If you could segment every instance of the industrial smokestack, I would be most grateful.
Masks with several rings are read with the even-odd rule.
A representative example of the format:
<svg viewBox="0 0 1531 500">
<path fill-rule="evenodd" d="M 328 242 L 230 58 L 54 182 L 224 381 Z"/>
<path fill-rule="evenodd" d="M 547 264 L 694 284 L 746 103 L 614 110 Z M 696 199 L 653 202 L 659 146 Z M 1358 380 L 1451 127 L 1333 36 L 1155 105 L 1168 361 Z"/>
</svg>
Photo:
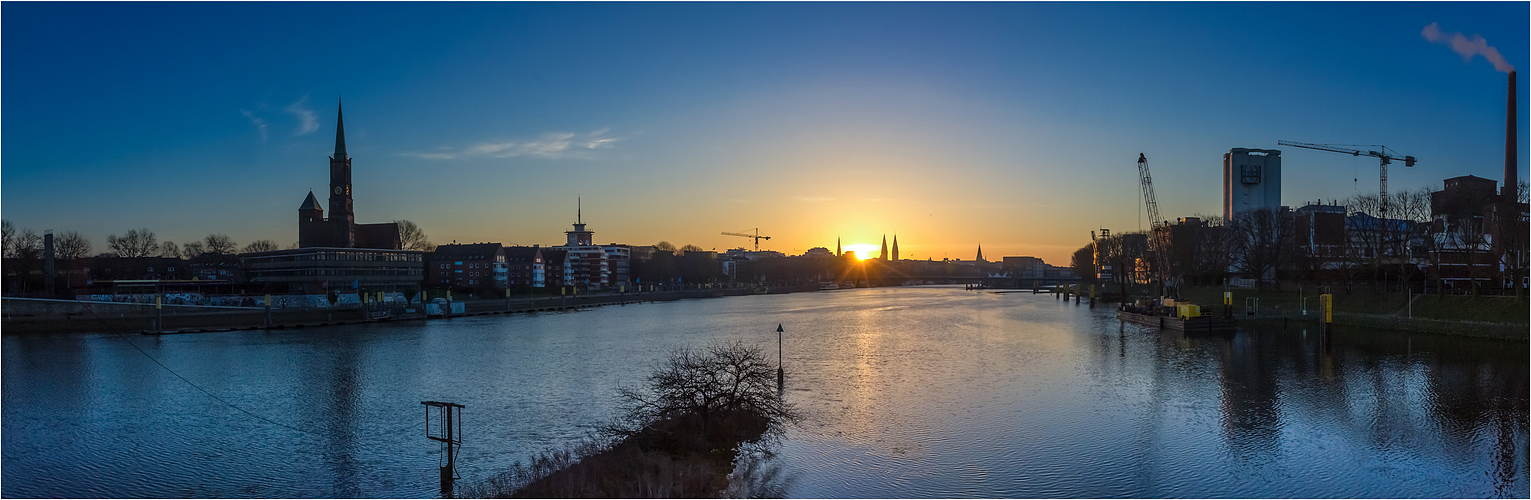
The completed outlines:
<svg viewBox="0 0 1531 500">
<path fill-rule="evenodd" d="M 1502 188 L 1502 197 L 1507 201 L 1513 202 L 1517 200 L 1518 179 L 1517 122 L 1516 79 L 1516 72 L 1510 70 L 1508 80 L 1507 115 L 1505 157 L 1505 167 L 1504 184 Z"/>
</svg>

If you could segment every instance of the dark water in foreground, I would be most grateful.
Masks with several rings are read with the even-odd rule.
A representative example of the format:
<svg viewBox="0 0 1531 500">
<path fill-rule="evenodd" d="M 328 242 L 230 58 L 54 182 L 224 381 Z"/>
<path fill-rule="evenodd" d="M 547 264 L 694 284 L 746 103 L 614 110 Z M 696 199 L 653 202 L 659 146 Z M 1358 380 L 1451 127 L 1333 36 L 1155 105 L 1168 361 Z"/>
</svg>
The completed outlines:
<svg viewBox="0 0 1531 500">
<path fill-rule="evenodd" d="M 542 448 L 571 442 L 612 415 L 616 387 L 640 382 L 650 363 L 675 346 L 744 338 L 774 351 L 775 325 L 786 325 L 787 396 L 811 416 L 790 432 L 763 467 L 777 471 L 771 487 L 799 497 L 1528 497 L 1528 345 L 1520 343 L 1344 331 L 1324 341 L 1314 331 L 1268 331 L 1188 338 L 1118 323 L 1109 310 L 1062 304 L 1049 295 L 980 293 L 948 288 L 887 288 L 607 307 L 578 313 L 469 318 L 418 324 L 148 337 L 115 335 L 5 336 L 1 347 L 0 497 L 436 497 L 438 448 L 424 438 L 422 399 L 466 404 L 459 469 L 466 480 L 481 479 Z"/>
</svg>

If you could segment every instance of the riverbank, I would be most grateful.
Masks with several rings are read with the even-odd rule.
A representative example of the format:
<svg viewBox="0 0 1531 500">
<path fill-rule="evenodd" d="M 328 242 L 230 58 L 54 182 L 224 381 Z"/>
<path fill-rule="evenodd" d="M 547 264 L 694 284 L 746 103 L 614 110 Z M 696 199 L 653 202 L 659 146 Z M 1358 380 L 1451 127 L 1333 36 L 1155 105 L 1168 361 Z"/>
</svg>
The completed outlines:
<svg viewBox="0 0 1531 500">
<path fill-rule="evenodd" d="M 770 424 L 758 415 L 741 414 L 720 430 L 717 425 L 704 434 L 698 418 L 694 415 L 662 421 L 627 438 L 606 446 L 587 443 L 567 449 L 545 451 L 525 465 L 517 463 L 509 470 L 483 482 L 463 485 L 460 496 L 476 498 L 720 498 L 730 487 L 730 476 L 742 446 L 762 440 Z"/>
<path fill-rule="evenodd" d="M 1449 335 L 1512 340 L 1531 340 L 1531 308 L 1524 297 L 1433 295 L 1356 291 L 1334 293 L 1334 324 L 1343 327 L 1359 327 L 1384 331 Z M 1234 313 L 1241 325 L 1256 326 L 1318 325 L 1318 295 L 1313 291 L 1233 289 L 1232 298 Z M 1185 287 L 1182 297 L 1203 307 L 1203 312 L 1220 313 L 1224 289 L 1220 287 Z"/>
<path fill-rule="evenodd" d="M 417 304 L 413 305 L 414 313 L 400 307 L 390 311 L 366 311 L 359 308 L 315 309 L 273 309 L 269 311 L 257 308 L 167 305 L 156 312 L 154 304 L 86 302 L 78 301 L 4 298 L 0 303 L 0 324 L 5 334 L 106 333 L 142 333 L 167 334 L 241 330 L 288 329 L 392 321 L 421 321 L 480 315 L 570 311 L 586 308 L 701 298 L 817 291 L 816 285 L 777 287 L 769 289 L 726 288 L 543 297 L 520 297 L 505 299 L 473 299 L 462 301 L 464 312 L 447 316 L 426 316 Z"/>
</svg>

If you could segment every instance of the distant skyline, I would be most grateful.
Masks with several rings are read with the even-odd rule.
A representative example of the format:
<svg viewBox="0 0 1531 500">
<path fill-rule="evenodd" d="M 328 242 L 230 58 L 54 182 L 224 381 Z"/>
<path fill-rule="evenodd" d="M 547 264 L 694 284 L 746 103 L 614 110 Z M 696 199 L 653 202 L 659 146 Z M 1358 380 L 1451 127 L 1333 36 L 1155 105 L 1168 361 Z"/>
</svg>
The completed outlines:
<svg viewBox="0 0 1531 500">
<path fill-rule="evenodd" d="M 297 240 L 296 210 L 310 190 L 324 198 L 339 98 L 345 101 L 347 148 L 353 161 L 357 223 L 414 220 L 437 243 L 559 244 L 575 220 L 576 197 L 597 243 L 697 245 L 708 250 L 750 246 L 749 240 L 719 233 L 760 227 L 762 249 L 796 255 L 812 247 L 875 245 L 897 233 L 903 259 L 972 259 L 980 242 L 989 260 L 1028 254 L 1062 266 L 1098 227 L 1120 232 L 1144 229 L 1135 160 L 1147 155 L 1163 215 L 1220 214 L 1220 155 L 1235 147 L 1283 150 L 1284 205 L 1376 193 L 1375 159 L 1276 146 L 1277 140 L 1338 144 L 1380 144 L 1420 159 L 1414 168 L 1390 167 L 1389 191 L 1439 188 L 1444 178 L 1471 174 L 1503 182 L 1506 69 L 1527 67 L 1529 3 L 1461 3 L 8 3 L 0 4 L 0 166 L 0 214 L 21 228 L 80 231 L 104 252 L 107 235 L 145 226 L 177 244 L 224 232 L 241 244 L 265 238 L 284 246 Z M 1527 133 L 1530 84 L 1521 76 L 1518 130 Z M 1526 180 L 1528 148 L 1522 139 L 1518 172 Z"/>
</svg>

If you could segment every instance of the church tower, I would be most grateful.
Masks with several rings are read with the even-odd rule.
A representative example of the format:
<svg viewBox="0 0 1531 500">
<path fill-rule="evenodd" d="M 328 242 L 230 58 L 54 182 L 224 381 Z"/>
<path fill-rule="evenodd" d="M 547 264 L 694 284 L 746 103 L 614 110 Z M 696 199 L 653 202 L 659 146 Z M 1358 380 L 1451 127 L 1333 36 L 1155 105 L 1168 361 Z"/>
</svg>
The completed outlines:
<svg viewBox="0 0 1531 500">
<path fill-rule="evenodd" d="M 835 252 L 835 256 L 838 257 L 842 256 L 841 245 L 841 238 L 837 237 L 837 244 Z"/>
<path fill-rule="evenodd" d="M 896 261 L 900 260 L 899 253 L 898 243 L 896 233 L 893 240 L 891 253 L 892 257 L 892 260 Z"/>
<path fill-rule="evenodd" d="M 986 262 L 984 258 L 982 253 L 981 244 L 979 244 L 978 247 L 977 252 L 976 261 L 981 262 Z"/>
<path fill-rule="evenodd" d="M 330 185 L 329 208 L 331 222 L 337 227 L 336 231 L 343 239 L 338 246 L 354 247 L 352 226 L 355 222 L 354 218 L 351 176 L 351 160 L 346 153 L 342 108 L 337 105 L 337 124 L 336 143 L 334 155 L 330 159 Z"/>
<path fill-rule="evenodd" d="M 889 256 L 887 238 L 885 234 L 882 239 L 881 249 L 879 259 L 887 262 Z"/>
</svg>

